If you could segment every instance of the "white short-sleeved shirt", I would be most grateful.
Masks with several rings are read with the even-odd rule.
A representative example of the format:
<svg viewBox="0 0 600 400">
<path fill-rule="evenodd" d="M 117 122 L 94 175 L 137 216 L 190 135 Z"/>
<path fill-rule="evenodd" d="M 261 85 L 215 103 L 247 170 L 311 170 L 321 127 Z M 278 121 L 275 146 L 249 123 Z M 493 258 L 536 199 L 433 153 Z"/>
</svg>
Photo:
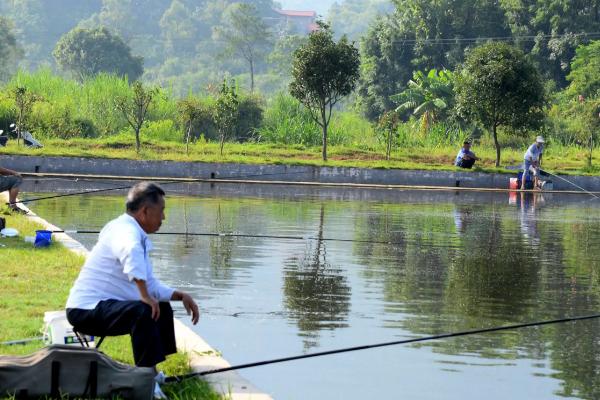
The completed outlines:
<svg viewBox="0 0 600 400">
<path fill-rule="evenodd" d="M 543 145 L 538 148 L 536 144 L 534 143 L 529 147 L 524 156 L 524 160 L 527 161 L 538 161 L 540 156 L 543 152 Z"/>
<path fill-rule="evenodd" d="M 90 253 L 71 291 L 65 308 L 94 309 L 99 302 L 105 300 L 140 300 L 140 293 L 133 279 L 144 280 L 150 295 L 161 301 L 169 301 L 175 290 L 163 284 L 154 277 L 150 260 L 149 254 L 152 249 L 152 244 L 148 236 L 134 218 L 128 214 L 124 214 L 109 222 L 100 233 L 98 241 Z"/>
</svg>

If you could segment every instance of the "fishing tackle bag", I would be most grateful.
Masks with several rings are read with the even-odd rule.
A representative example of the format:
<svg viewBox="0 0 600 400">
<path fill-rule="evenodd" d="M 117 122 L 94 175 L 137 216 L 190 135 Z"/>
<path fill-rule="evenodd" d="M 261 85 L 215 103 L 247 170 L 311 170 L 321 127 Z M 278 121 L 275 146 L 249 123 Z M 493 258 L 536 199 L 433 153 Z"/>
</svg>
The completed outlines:
<svg viewBox="0 0 600 400">
<path fill-rule="evenodd" d="M 117 362 L 96 349 L 63 345 L 53 345 L 26 356 L 0 356 L 0 398 L 13 396 L 17 399 L 48 397 L 60 399 L 62 395 L 68 394 L 72 398 L 111 398 L 116 397 L 135 400 L 148 400 L 153 398 L 154 384 L 154 372 L 152 368 L 136 367 Z"/>
</svg>

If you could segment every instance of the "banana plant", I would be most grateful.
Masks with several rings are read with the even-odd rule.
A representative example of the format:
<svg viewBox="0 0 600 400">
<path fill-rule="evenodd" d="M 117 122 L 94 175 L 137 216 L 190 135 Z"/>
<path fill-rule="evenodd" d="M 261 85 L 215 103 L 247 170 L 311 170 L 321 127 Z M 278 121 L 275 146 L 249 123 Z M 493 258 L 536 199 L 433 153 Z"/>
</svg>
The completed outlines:
<svg viewBox="0 0 600 400">
<path fill-rule="evenodd" d="M 454 99 L 454 77 L 452 71 L 432 69 L 426 74 L 421 71 L 417 71 L 413 73 L 413 78 L 407 84 L 407 88 L 400 93 L 390 97 L 392 101 L 399 104 L 395 110 L 398 113 L 404 113 L 409 112 L 416 117 L 420 117 L 421 123 L 421 128 L 423 132 L 428 132 L 432 125 L 445 111 L 451 107 Z"/>
</svg>

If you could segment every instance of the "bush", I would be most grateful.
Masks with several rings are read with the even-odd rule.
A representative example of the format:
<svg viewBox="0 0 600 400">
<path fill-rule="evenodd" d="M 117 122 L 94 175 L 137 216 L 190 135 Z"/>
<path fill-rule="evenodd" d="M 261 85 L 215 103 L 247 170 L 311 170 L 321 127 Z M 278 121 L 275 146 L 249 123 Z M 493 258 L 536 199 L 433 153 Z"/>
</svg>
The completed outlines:
<svg viewBox="0 0 600 400">
<path fill-rule="evenodd" d="M 261 140 L 268 142 L 288 144 L 299 144 L 307 146 L 313 146 L 321 144 L 321 130 L 317 123 L 312 120 L 310 113 L 299 101 L 288 95 L 280 93 L 275 98 L 267 109 L 262 127 L 257 130 Z"/>
<path fill-rule="evenodd" d="M 140 134 L 141 139 L 149 139 L 159 141 L 182 142 L 183 138 L 183 133 L 175 125 L 173 120 L 168 119 L 166 120 L 150 121 L 142 127 Z"/>
<path fill-rule="evenodd" d="M 248 96 L 243 96 L 239 99 L 237 123 L 235 129 L 236 135 L 234 140 L 241 141 L 247 141 L 254 138 L 256 133 L 261 127 L 263 120 L 263 102 L 261 98 L 255 95 L 246 95 Z"/>
</svg>

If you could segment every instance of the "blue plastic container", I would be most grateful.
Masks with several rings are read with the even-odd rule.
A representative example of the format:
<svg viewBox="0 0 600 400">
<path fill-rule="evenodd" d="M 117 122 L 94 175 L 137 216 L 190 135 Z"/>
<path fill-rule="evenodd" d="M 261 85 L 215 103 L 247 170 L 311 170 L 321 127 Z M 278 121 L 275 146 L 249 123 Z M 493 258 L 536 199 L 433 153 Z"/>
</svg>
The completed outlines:
<svg viewBox="0 0 600 400">
<path fill-rule="evenodd" d="M 35 248 L 36 247 L 46 247 L 50 245 L 51 244 L 51 240 L 52 232 L 47 230 L 36 230 L 36 235 L 34 243 Z"/>
</svg>

